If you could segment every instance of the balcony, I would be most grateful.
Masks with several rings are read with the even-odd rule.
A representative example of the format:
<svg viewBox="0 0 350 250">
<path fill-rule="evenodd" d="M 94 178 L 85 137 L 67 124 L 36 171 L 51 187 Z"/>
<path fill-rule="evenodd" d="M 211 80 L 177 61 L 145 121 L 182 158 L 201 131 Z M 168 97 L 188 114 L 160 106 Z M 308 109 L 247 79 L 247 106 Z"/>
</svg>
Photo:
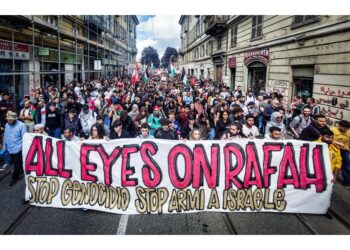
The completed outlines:
<svg viewBox="0 0 350 250">
<path fill-rule="evenodd" d="M 207 29 L 206 27 L 205 33 L 208 35 L 215 36 L 223 32 L 227 27 L 226 19 L 222 16 L 212 15 L 213 16 L 208 16 L 205 18 L 206 24 Z"/>
<path fill-rule="evenodd" d="M 179 52 L 179 55 L 183 56 L 185 53 L 185 49 L 179 49 L 178 54 Z"/>
<path fill-rule="evenodd" d="M 138 51 L 137 48 L 132 48 L 131 50 L 131 54 L 137 54 Z"/>
</svg>

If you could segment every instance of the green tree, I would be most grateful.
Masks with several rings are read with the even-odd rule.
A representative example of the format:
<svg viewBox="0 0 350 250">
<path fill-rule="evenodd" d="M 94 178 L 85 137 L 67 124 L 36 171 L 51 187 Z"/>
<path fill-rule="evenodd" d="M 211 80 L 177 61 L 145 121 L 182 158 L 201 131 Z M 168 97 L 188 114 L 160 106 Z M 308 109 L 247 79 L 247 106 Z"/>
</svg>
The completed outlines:
<svg viewBox="0 0 350 250">
<path fill-rule="evenodd" d="M 155 67 L 159 67 L 160 63 L 160 61 L 158 53 L 156 49 L 150 46 L 143 48 L 141 59 L 141 63 L 150 66 L 151 66 L 153 62 L 153 66 Z"/>
<path fill-rule="evenodd" d="M 177 60 L 178 54 L 177 50 L 176 49 L 171 47 L 167 47 L 162 58 L 161 59 L 162 66 L 165 68 L 169 68 L 169 63 L 171 58 L 173 63 L 174 62 Z"/>
</svg>

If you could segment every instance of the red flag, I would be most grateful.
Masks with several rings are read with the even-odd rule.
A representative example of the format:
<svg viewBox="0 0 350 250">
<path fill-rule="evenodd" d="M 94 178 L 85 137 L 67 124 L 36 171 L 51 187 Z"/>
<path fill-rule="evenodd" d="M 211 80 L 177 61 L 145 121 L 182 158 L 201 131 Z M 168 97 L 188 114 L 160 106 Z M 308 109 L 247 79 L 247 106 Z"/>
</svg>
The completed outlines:
<svg viewBox="0 0 350 250">
<path fill-rule="evenodd" d="M 139 71 L 138 64 L 136 64 L 136 65 L 133 72 L 131 82 L 132 80 L 132 84 L 135 86 L 136 83 L 139 76 Z"/>
</svg>

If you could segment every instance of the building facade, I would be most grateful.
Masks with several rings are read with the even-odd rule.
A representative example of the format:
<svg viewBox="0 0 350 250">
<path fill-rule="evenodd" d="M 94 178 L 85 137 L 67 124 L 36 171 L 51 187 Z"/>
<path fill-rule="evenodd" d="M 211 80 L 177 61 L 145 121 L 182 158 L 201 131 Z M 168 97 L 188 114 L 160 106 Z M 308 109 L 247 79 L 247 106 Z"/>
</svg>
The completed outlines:
<svg viewBox="0 0 350 250">
<path fill-rule="evenodd" d="M 206 77 L 223 83 L 233 89 L 239 85 L 246 89 L 250 86 L 256 94 L 260 89 L 282 93 L 285 102 L 288 106 L 294 96 L 300 95 L 305 101 L 307 97 L 314 97 L 321 107 L 322 112 L 327 116 L 329 125 L 334 125 L 341 119 L 350 120 L 350 16 L 265 16 L 180 16 L 181 32 L 180 66 L 185 68 L 189 73 L 198 77 L 202 74 Z"/>
<path fill-rule="evenodd" d="M 31 89 L 41 87 L 48 84 L 53 84 L 60 88 L 68 82 L 73 80 L 82 81 L 88 81 L 100 78 L 107 78 L 129 74 L 134 66 L 137 52 L 136 45 L 136 27 L 139 23 L 137 16 L 109 16 L 105 15 L 99 16 L 57 16 L 47 15 L 45 16 L 0 16 L 0 90 L 9 92 L 16 100 L 24 95 L 29 94 Z"/>
</svg>

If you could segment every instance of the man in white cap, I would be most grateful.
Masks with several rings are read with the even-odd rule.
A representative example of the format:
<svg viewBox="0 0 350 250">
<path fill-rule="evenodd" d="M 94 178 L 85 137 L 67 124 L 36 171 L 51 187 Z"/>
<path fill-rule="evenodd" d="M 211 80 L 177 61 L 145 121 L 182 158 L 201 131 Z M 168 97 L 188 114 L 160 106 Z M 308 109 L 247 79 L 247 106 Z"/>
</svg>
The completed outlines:
<svg viewBox="0 0 350 250">
<path fill-rule="evenodd" d="M 34 127 L 34 131 L 35 133 L 44 135 L 48 136 L 48 135 L 44 130 L 44 126 L 45 128 L 44 124 L 38 123 L 40 124 L 36 124 Z"/>
<path fill-rule="evenodd" d="M 22 121 L 18 121 L 18 117 L 15 112 L 9 111 L 6 116 L 7 124 L 5 125 L 4 142 L 4 147 L 9 153 L 12 161 L 14 165 L 14 169 L 11 182 L 9 186 L 14 185 L 20 178 L 21 173 L 23 173 L 22 151 L 22 147 L 23 137 L 26 132 L 26 127 Z"/>
</svg>

